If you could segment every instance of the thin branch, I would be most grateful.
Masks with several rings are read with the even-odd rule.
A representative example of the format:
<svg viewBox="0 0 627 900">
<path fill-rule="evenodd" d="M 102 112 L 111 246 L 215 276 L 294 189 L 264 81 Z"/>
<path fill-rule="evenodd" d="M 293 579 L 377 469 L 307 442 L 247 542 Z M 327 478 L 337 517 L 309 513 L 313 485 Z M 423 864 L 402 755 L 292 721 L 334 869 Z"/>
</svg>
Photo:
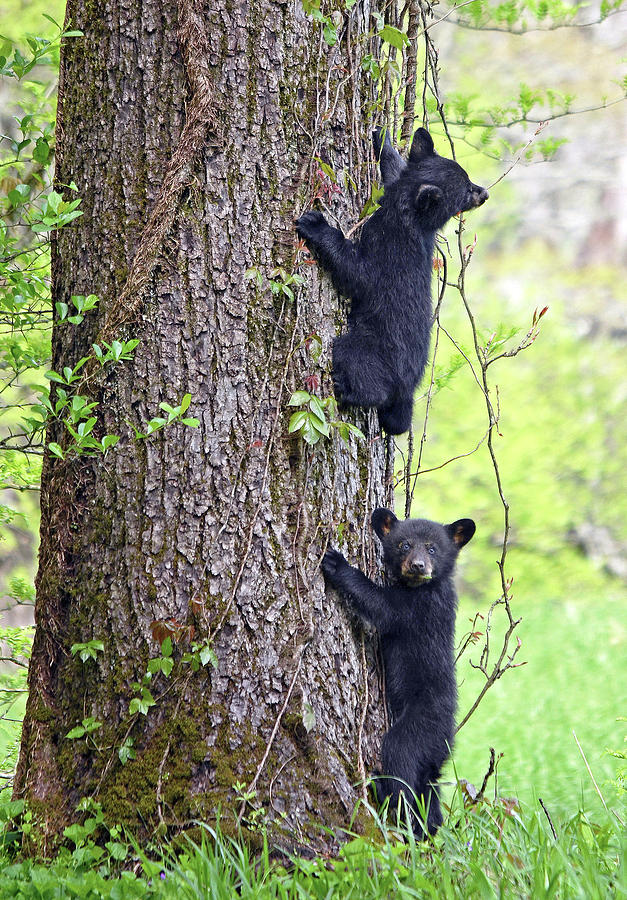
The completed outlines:
<svg viewBox="0 0 627 900">
<path fill-rule="evenodd" d="M 414 482 L 419 476 L 442 469 L 454 462 L 464 458 L 470 457 L 476 453 L 486 440 L 488 433 L 487 431 L 474 448 L 469 451 L 454 456 L 435 466 L 427 468 L 419 468 L 409 476 L 403 475 L 399 477 L 395 483 L 395 488 L 409 477 L 413 478 Z"/>
<path fill-rule="evenodd" d="M 466 128 L 509 128 L 519 124 L 542 125 L 563 118 L 603 110 L 627 100 L 627 94 L 596 105 L 571 110 L 567 109 L 560 112 L 553 112 L 540 118 L 533 118 L 529 116 L 522 116 L 502 122 L 494 121 L 490 122 L 471 120 L 449 120 L 449 125 Z"/>
<path fill-rule="evenodd" d="M 363 739 L 363 733 L 367 712 L 369 699 L 368 678 L 368 672 L 365 651 L 365 636 L 362 628 L 361 634 L 360 649 L 360 653 L 362 672 L 362 676 L 364 687 L 364 695 L 358 730 L 357 747 L 357 762 L 358 770 L 361 781 L 361 789 L 363 802 L 367 802 L 367 777 L 363 755 L 362 745 Z"/>
<path fill-rule="evenodd" d="M 497 767 L 503 755 L 502 752 L 496 756 L 494 748 L 490 747 L 490 755 L 488 768 L 484 777 L 482 785 L 475 798 L 475 803 L 479 803 L 484 797 L 489 780 L 492 775 L 496 775 Z"/>
<path fill-rule="evenodd" d="M 301 666 L 305 650 L 311 642 L 311 637 L 301 644 L 297 663 L 283 704 L 276 719 L 263 756 L 255 774 L 247 789 L 247 793 L 252 793 L 256 788 L 257 783 L 269 754 L 281 721 L 289 703 Z M 242 812 L 239 813 L 241 818 Z"/>
<path fill-rule="evenodd" d="M 526 143 L 520 150 L 507 169 L 493 182 L 489 186 L 490 190 L 510 173 L 515 166 L 519 164 L 522 159 L 524 153 L 528 149 L 548 123 L 548 121 L 546 120 L 539 124 L 536 130 Z"/>
<path fill-rule="evenodd" d="M 469 30 L 474 30 L 484 32 L 496 32 L 509 34 L 519 36 L 535 32 L 548 32 L 558 30 L 565 28 L 583 28 L 592 27 L 601 24 L 612 16 L 627 12 L 625 9 L 617 9 L 610 12 L 606 15 L 590 21 L 581 23 L 573 22 L 557 22 L 544 26 L 534 26 L 527 28 L 509 28 L 497 26 L 476 24 L 460 19 L 454 18 L 450 19 L 451 24 Z M 456 7 L 452 7 L 451 13 L 455 11 Z"/>
<path fill-rule="evenodd" d="M 11 657 L 0 656 L 0 662 L 7 662 L 23 668 L 28 669 L 28 663 L 21 661 Z M 3 689 L 0 687 L 0 694 L 2 693 Z"/>
</svg>

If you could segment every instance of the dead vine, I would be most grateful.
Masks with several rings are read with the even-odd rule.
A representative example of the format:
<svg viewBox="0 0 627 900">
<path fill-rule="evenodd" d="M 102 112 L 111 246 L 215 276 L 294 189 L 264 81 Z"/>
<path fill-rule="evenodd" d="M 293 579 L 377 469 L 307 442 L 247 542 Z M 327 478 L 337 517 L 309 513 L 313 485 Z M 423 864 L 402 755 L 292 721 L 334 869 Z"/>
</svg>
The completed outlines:
<svg viewBox="0 0 627 900">
<path fill-rule="evenodd" d="M 124 286 L 117 297 L 113 299 L 96 340 L 98 344 L 112 341 L 141 308 L 145 291 L 160 257 L 165 239 L 172 228 L 183 192 L 193 182 L 195 165 L 205 144 L 208 130 L 217 128 L 218 120 L 207 61 L 210 56 L 210 46 L 205 22 L 198 7 L 190 0 L 178 0 L 179 40 L 190 91 L 190 97 L 186 107 L 185 122 L 176 147 L 165 172 L 158 198 L 144 228 Z M 81 394 L 100 372 L 93 354 L 86 364 L 77 392 Z"/>
</svg>

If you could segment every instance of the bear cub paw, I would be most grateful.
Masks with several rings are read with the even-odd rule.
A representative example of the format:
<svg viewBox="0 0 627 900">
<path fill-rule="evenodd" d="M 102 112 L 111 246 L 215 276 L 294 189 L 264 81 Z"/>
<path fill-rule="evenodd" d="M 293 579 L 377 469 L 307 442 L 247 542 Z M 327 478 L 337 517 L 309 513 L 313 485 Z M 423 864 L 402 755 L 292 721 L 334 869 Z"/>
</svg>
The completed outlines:
<svg viewBox="0 0 627 900">
<path fill-rule="evenodd" d="M 295 223 L 298 236 L 305 241 L 313 239 L 319 233 L 321 228 L 328 225 L 323 214 L 316 210 L 311 210 L 300 217 Z"/>
<path fill-rule="evenodd" d="M 336 575 L 337 571 L 343 564 L 347 565 L 345 558 L 340 552 L 328 547 L 325 553 L 321 564 L 322 572 L 326 578 L 331 579 Z"/>
</svg>

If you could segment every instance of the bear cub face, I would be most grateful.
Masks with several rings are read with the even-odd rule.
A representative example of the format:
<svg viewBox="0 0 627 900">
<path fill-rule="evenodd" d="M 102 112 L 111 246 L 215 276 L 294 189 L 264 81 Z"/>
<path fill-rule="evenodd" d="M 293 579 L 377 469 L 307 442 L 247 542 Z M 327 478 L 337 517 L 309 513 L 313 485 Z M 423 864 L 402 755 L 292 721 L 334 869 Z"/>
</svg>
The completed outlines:
<svg viewBox="0 0 627 900">
<path fill-rule="evenodd" d="M 438 155 L 435 151 L 432 138 L 425 129 L 419 128 L 415 134 L 407 162 L 402 168 L 398 168 L 398 177 L 399 189 L 405 197 L 413 197 L 415 206 L 412 214 L 420 219 L 421 226 L 435 231 L 441 229 L 452 216 L 481 206 L 489 197 L 488 190 L 471 182 L 465 170 L 455 161 Z M 389 154 L 393 152 L 387 134 L 384 151 Z"/>
<path fill-rule="evenodd" d="M 376 509 L 372 516 L 372 525 L 382 544 L 387 577 L 391 583 L 413 588 L 431 584 L 452 575 L 459 550 L 470 541 L 475 532 L 475 523 L 470 519 L 461 519 L 446 525 L 423 519 L 410 519 L 400 522 L 389 509 Z"/>
</svg>

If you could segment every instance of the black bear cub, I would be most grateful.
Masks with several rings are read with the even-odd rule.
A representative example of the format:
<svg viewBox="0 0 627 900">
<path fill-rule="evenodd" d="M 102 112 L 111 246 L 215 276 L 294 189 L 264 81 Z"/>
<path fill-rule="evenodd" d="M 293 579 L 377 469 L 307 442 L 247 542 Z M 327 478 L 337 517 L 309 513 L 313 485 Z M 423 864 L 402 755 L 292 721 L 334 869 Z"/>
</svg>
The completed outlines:
<svg viewBox="0 0 627 900">
<path fill-rule="evenodd" d="M 447 526 L 421 519 L 398 520 L 388 509 L 376 509 L 372 516 L 373 529 L 382 542 L 388 585 L 378 586 L 357 569 L 350 566 L 339 552 L 328 549 L 321 565 L 327 582 L 336 589 L 357 613 L 376 628 L 379 634 L 385 670 L 385 687 L 391 725 L 382 742 L 382 774 L 374 783 L 380 803 L 388 796 L 390 809 L 396 811 L 403 796 L 416 836 L 425 836 L 414 797 L 423 798 L 427 814 L 426 829 L 433 835 L 442 821 L 437 782 L 452 745 L 455 731 L 456 687 L 454 656 L 454 634 L 457 599 L 453 579 L 453 572 L 459 550 L 472 538 L 476 528 L 472 519 L 460 519 Z M 407 784 L 413 793 L 403 790 Z"/>
<path fill-rule="evenodd" d="M 454 161 L 437 155 L 429 133 L 421 128 L 415 132 L 407 163 L 392 146 L 387 130 L 382 144 L 383 129 L 377 129 L 372 136 L 385 190 L 380 207 L 364 224 L 358 242 L 347 240 L 339 229 L 329 226 L 321 212 L 311 210 L 296 221 L 297 233 L 330 276 L 337 290 L 352 300 L 347 333 L 335 339 L 333 346 L 333 375 L 336 397 L 343 406 L 377 407 L 381 427 L 390 434 L 400 434 L 408 430 L 412 419 L 414 391 L 422 377 L 427 361 L 432 321 L 431 288 L 435 234 L 453 215 L 480 206 L 488 197 L 488 191 L 470 181 L 465 170 Z"/>
</svg>

